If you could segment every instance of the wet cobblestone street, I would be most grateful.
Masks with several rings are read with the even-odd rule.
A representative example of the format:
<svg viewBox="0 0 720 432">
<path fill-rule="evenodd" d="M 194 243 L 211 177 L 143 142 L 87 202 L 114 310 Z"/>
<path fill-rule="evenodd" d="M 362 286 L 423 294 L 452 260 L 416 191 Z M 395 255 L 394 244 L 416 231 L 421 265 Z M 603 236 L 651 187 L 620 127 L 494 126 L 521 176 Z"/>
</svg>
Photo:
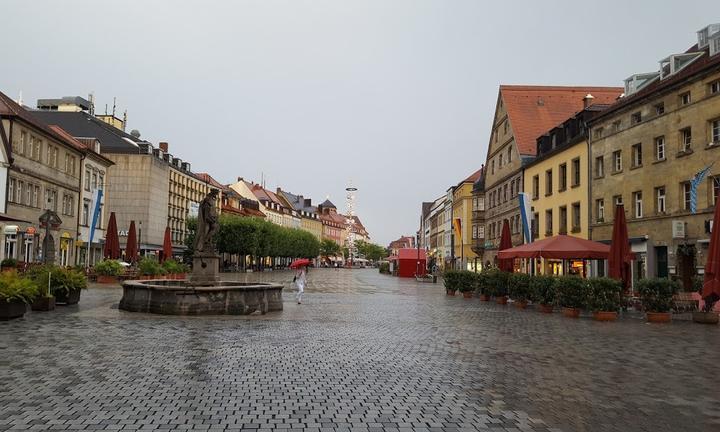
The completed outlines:
<svg viewBox="0 0 720 432">
<path fill-rule="evenodd" d="M 303 305 L 292 303 L 291 272 L 224 275 L 229 280 L 286 282 L 284 312 L 244 317 L 177 317 L 127 313 L 117 309 L 122 289 L 95 285 L 83 294 L 80 304 L 44 313 L 28 313 L 23 319 L 0 323 L 0 430 L 203 430 L 412 431 L 498 430 L 503 431 L 720 431 L 720 382 L 716 374 L 720 360 L 720 328 L 683 322 L 655 326 L 630 317 L 610 324 L 553 315 L 445 295 L 441 284 L 423 284 L 378 274 L 376 269 L 348 270 L 319 269 L 310 271 Z"/>
</svg>

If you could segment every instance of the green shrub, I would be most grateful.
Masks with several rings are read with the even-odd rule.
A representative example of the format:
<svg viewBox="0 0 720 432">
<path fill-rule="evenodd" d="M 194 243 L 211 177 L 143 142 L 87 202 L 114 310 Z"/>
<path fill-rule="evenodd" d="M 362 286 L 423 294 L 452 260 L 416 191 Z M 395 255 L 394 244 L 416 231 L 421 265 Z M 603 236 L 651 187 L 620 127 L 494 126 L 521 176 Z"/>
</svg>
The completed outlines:
<svg viewBox="0 0 720 432">
<path fill-rule="evenodd" d="M 704 281 L 704 275 L 698 275 L 694 276 L 692 281 L 693 291 L 702 294 L 703 287 Z"/>
<path fill-rule="evenodd" d="M 122 265 L 118 261 L 114 260 L 107 259 L 102 261 L 95 264 L 94 267 L 95 273 L 99 275 L 112 276 L 118 276 L 122 273 L 123 269 Z"/>
<path fill-rule="evenodd" d="M 187 273 L 188 269 L 188 266 L 173 259 L 169 259 L 162 262 L 162 267 L 166 273 L 170 274 L 174 274 Z"/>
<path fill-rule="evenodd" d="M 151 276 L 161 275 L 165 273 L 165 271 L 163 267 L 155 258 L 145 257 L 140 260 L 138 267 L 140 275 Z"/>
<path fill-rule="evenodd" d="M 637 290 L 639 294 L 641 302 L 645 311 L 652 312 L 668 312 L 673 308 L 674 304 L 673 295 L 679 291 L 680 287 L 679 283 L 666 278 L 653 278 L 649 279 L 642 279 L 637 282 Z"/>
<path fill-rule="evenodd" d="M 458 290 L 463 293 L 468 292 L 473 292 L 477 289 L 478 283 L 478 278 L 476 273 L 468 270 L 462 270 L 458 272 Z"/>
<path fill-rule="evenodd" d="M 511 298 L 516 301 L 523 302 L 529 301 L 531 297 L 530 284 L 531 276 L 525 273 L 511 273 L 508 282 L 508 293 Z"/>
<path fill-rule="evenodd" d="M 66 295 L 73 291 L 87 288 L 87 279 L 84 273 L 74 269 L 64 268 L 53 265 L 34 266 L 26 272 L 26 277 L 36 283 L 42 293 L 56 295 L 56 293 L 62 293 Z"/>
<path fill-rule="evenodd" d="M 511 273 L 502 271 L 497 268 L 491 268 L 486 271 L 485 275 L 486 279 L 488 294 L 497 297 L 502 297 L 507 295 L 508 291 L 508 281 Z"/>
<path fill-rule="evenodd" d="M 379 266 L 379 272 L 385 274 L 390 274 L 390 266 L 388 262 L 381 262 Z"/>
<path fill-rule="evenodd" d="M 555 278 L 554 284 L 559 305 L 568 308 L 583 308 L 587 305 L 588 288 L 587 281 L 579 276 L 568 275 Z"/>
<path fill-rule="evenodd" d="M 545 305 L 554 305 L 556 301 L 557 297 L 554 281 L 555 281 L 555 277 L 548 275 L 536 275 L 531 278 L 529 283 L 530 297 L 533 302 Z"/>
<path fill-rule="evenodd" d="M 0 301 L 9 302 L 18 300 L 28 304 L 34 301 L 34 300 L 40 293 L 37 283 L 30 279 L 21 277 L 14 271 L 0 273 Z"/>
<path fill-rule="evenodd" d="M 16 267 L 18 262 L 16 259 L 12 258 L 4 258 L 0 263 L 0 267 Z"/>
<path fill-rule="evenodd" d="M 588 279 L 588 285 L 589 289 L 588 296 L 588 308 L 594 312 L 608 312 L 617 311 L 623 306 L 623 289 L 620 282 L 610 278 L 603 277 Z"/>
<path fill-rule="evenodd" d="M 476 294 L 481 295 L 489 295 L 488 288 L 488 274 L 484 271 L 480 271 L 482 272 L 476 273 Z"/>
<path fill-rule="evenodd" d="M 448 269 L 443 272 L 443 280 L 445 288 L 450 291 L 454 291 L 458 290 L 460 283 L 460 276 L 459 271 L 455 270 Z"/>
</svg>

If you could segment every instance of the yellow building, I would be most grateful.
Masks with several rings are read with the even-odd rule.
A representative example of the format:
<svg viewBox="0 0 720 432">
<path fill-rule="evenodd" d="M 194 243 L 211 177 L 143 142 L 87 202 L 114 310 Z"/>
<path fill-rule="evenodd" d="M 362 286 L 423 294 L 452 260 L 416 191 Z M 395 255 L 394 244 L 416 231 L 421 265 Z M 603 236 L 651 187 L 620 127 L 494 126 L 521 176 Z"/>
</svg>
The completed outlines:
<svg viewBox="0 0 720 432">
<path fill-rule="evenodd" d="M 322 223 L 318 214 L 317 207 L 312 205 L 312 200 L 301 195 L 296 195 L 289 192 L 285 191 L 278 187 L 275 195 L 289 208 L 293 210 L 300 219 L 300 224 L 299 228 L 305 231 L 312 233 L 318 240 L 322 240 Z"/>
<path fill-rule="evenodd" d="M 481 168 L 452 188 L 452 220 L 454 239 L 453 249 L 455 260 L 455 268 L 473 270 L 478 257 L 473 250 L 473 234 L 472 230 L 473 226 L 472 220 L 473 214 L 473 186 L 483 173 Z"/>
<path fill-rule="evenodd" d="M 537 157 L 524 168 L 524 189 L 530 195 L 532 210 L 532 231 L 534 239 L 542 239 L 558 235 L 570 235 L 589 240 L 589 186 L 588 131 L 585 125 L 595 115 L 605 109 L 608 105 L 593 105 L 591 94 L 585 98 L 586 108 L 552 129 L 537 139 Z M 562 270 L 562 260 L 545 260 L 544 264 L 538 263 L 539 270 L 544 273 L 560 274 Z M 576 266 L 581 267 L 583 262 L 577 262 Z"/>
</svg>

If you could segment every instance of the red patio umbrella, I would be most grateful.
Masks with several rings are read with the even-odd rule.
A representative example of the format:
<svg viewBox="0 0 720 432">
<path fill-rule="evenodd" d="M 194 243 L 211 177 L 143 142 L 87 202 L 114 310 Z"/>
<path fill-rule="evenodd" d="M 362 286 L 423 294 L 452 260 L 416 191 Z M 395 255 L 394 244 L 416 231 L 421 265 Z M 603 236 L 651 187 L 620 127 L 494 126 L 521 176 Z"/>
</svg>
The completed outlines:
<svg viewBox="0 0 720 432">
<path fill-rule="evenodd" d="M 558 235 L 515 247 L 503 250 L 498 253 L 498 258 L 502 259 L 511 258 L 538 258 L 561 259 L 607 259 L 611 247 L 605 244 L 584 239 L 578 237 L 563 235 Z"/>
<path fill-rule="evenodd" d="M 126 247 L 126 260 L 131 263 L 136 262 L 137 258 L 138 250 L 137 237 L 135 223 L 134 221 L 131 221 L 128 233 L 128 237 Z"/>
<path fill-rule="evenodd" d="M 704 281 L 703 285 L 702 296 L 706 303 L 708 311 L 712 308 L 712 304 L 716 302 L 720 297 L 720 209 L 720 199 L 715 203 L 715 207 L 712 230 L 706 264 L 704 270 Z"/>
<path fill-rule="evenodd" d="M 115 212 L 111 212 L 108 224 L 104 248 L 104 258 L 114 260 L 120 258 L 120 249 L 117 225 L 116 219 Z"/>
<path fill-rule="evenodd" d="M 512 243 L 509 224 L 507 218 L 503 224 L 500 242 L 498 251 L 501 251 L 512 248 Z M 498 266 L 500 270 L 507 272 L 513 272 L 513 258 L 504 258 L 502 259 L 498 259 Z"/>
<path fill-rule="evenodd" d="M 629 240 L 624 208 L 622 204 L 616 205 L 612 239 L 608 260 L 608 273 L 609 277 L 620 280 L 626 290 L 630 288 L 630 266 L 633 255 L 630 250 Z"/>
<path fill-rule="evenodd" d="M 162 256 L 160 261 L 163 262 L 173 256 L 173 252 L 172 245 L 170 228 L 167 226 L 164 235 L 163 247 L 162 252 Z"/>
</svg>

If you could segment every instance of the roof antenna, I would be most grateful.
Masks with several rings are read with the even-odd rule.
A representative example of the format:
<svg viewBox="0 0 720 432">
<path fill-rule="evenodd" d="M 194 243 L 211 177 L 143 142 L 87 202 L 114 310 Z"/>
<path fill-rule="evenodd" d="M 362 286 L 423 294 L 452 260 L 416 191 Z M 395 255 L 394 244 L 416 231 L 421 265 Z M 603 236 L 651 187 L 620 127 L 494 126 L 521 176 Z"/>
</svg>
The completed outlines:
<svg viewBox="0 0 720 432">
<path fill-rule="evenodd" d="M 115 117 L 116 107 L 116 97 L 113 98 L 113 99 L 112 116 Z"/>
<path fill-rule="evenodd" d="M 95 110 L 94 103 L 94 95 L 92 91 L 90 94 L 89 92 L 89 100 L 90 104 L 89 109 L 89 114 L 92 116 L 94 116 L 94 108 Z"/>
<path fill-rule="evenodd" d="M 17 101 L 18 105 L 22 106 L 23 105 L 23 101 L 22 90 L 20 90 L 19 93 L 19 97 Z"/>
</svg>

